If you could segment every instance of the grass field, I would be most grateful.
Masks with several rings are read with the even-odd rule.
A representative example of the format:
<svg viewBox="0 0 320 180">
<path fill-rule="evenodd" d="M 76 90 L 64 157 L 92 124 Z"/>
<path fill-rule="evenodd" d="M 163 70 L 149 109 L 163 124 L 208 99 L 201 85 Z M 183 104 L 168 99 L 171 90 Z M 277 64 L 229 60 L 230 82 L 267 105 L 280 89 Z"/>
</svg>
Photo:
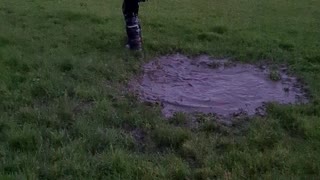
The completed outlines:
<svg viewBox="0 0 320 180">
<path fill-rule="evenodd" d="M 141 5 L 141 17 L 143 30 L 145 53 L 143 58 L 124 49 L 123 45 L 125 34 L 120 0 L 0 0 L 0 179 L 201 179 L 300 179 L 319 178 L 320 172 L 320 0 L 152 0 Z M 267 117 L 242 120 L 230 128 L 218 124 L 208 117 L 202 117 L 203 122 L 199 128 L 189 128 L 185 125 L 188 118 L 181 114 L 170 120 L 163 119 L 159 109 L 138 103 L 134 97 L 126 93 L 125 85 L 132 75 L 139 73 L 139 67 L 153 57 L 174 52 L 180 52 L 190 55 L 205 53 L 215 57 L 229 57 L 241 62 L 256 62 L 261 60 L 276 63 L 285 63 L 308 84 L 312 99 L 309 105 L 289 106 L 269 105 Z"/>
</svg>

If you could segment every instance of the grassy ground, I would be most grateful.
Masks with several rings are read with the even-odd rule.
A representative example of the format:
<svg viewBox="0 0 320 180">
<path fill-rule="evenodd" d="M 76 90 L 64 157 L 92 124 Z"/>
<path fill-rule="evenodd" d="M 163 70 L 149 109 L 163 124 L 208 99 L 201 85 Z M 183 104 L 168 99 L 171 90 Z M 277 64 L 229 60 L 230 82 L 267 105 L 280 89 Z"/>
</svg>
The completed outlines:
<svg viewBox="0 0 320 180">
<path fill-rule="evenodd" d="M 141 58 L 123 49 L 124 28 L 120 0 L 24 0 L 0 0 L 0 179 L 215 179 L 246 179 L 250 178 L 283 179 L 315 178 L 320 176 L 320 12 L 320 0 L 271 0 L 265 1 L 251 0 L 153 0 L 142 5 L 141 12 L 145 45 L 145 58 Z M 191 55 L 205 53 L 217 57 L 231 57 L 240 61 L 253 61 L 264 60 L 276 63 L 288 63 L 291 69 L 308 83 L 313 99 L 310 105 L 298 106 L 283 106 L 273 105 L 268 108 L 269 116 L 247 120 L 246 126 L 241 121 L 233 127 L 225 127 L 215 123 L 208 117 L 203 117 L 201 127 L 192 129 L 185 126 L 188 117 L 180 115 L 168 121 L 162 118 L 159 109 L 140 104 L 132 96 L 128 95 L 123 87 L 133 74 L 138 73 L 141 64 L 156 56 L 179 51 Z"/>
</svg>

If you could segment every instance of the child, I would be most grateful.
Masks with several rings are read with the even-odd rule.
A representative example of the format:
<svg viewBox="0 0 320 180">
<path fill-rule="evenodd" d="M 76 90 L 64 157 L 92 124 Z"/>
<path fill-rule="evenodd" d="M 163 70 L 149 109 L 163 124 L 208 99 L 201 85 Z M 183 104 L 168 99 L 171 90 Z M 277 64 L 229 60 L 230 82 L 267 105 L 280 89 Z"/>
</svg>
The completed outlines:
<svg viewBox="0 0 320 180">
<path fill-rule="evenodd" d="M 127 43 L 126 47 L 132 50 L 142 50 L 142 43 L 141 28 L 140 23 L 138 18 L 139 8 L 139 2 L 142 0 L 124 0 L 123 2 L 123 6 L 122 8 L 124 17 L 125 17 L 126 26 L 127 38 Z"/>
</svg>

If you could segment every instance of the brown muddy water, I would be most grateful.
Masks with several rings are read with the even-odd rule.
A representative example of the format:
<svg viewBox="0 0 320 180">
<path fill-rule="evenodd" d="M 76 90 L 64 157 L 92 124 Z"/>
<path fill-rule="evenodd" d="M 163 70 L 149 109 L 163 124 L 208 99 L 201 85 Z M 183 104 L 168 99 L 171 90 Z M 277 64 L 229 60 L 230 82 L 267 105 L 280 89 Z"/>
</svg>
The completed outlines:
<svg viewBox="0 0 320 180">
<path fill-rule="evenodd" d="M 148 63 L 143 66 L 143 73 L 134 79 L 129 83 L 130 89 L 136 93 L 142 102 L 154 103 L 161 104 L 163 113 L 165 117 L 171 117 L 175 112 L 191 113 L 211 113 L 226 117 L 238 113 L 244 113 L 248 115 L 254 115 L 262 112 L 259 112 L 266 102 L 276 102 L 282 104 L 307 103 L 306 93 L 302 85 L 300 85 L 296 77 L 291 76 L 287 74 L 286 68 L 279 69 L 278 75 L 282 78 L 277 81 L 271 80 L 270 75 L 270 70 L 265 66 L 257 66 L 249 64 L 238 64 L 225 60 L 217 60 L 211 59 L 207 56 L 202 56 L 192 59 L 182 55 L 178 54 L 174 55 L 160 57 Z"/>
</svg>

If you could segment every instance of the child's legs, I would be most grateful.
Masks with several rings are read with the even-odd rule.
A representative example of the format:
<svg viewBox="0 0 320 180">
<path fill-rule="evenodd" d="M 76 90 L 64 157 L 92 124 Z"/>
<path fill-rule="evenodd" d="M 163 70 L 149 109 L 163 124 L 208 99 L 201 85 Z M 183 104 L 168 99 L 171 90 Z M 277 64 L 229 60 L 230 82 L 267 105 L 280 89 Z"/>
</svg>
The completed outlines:
<svg viewBox="0 0 320 180">
<path fill-rule="evenodd" d="M 124 0 L 123 3 L 123 8 L 122 8 L 125 19 L 126 25 L 126 29 L 128 40 L 127 45 L 128 45 L 130 49 L 136 50 L 140 50 L 142 47 L 141 27 L 140 24 L 138 17 L 139 5 L 139 0 Z"/>
</svg>

